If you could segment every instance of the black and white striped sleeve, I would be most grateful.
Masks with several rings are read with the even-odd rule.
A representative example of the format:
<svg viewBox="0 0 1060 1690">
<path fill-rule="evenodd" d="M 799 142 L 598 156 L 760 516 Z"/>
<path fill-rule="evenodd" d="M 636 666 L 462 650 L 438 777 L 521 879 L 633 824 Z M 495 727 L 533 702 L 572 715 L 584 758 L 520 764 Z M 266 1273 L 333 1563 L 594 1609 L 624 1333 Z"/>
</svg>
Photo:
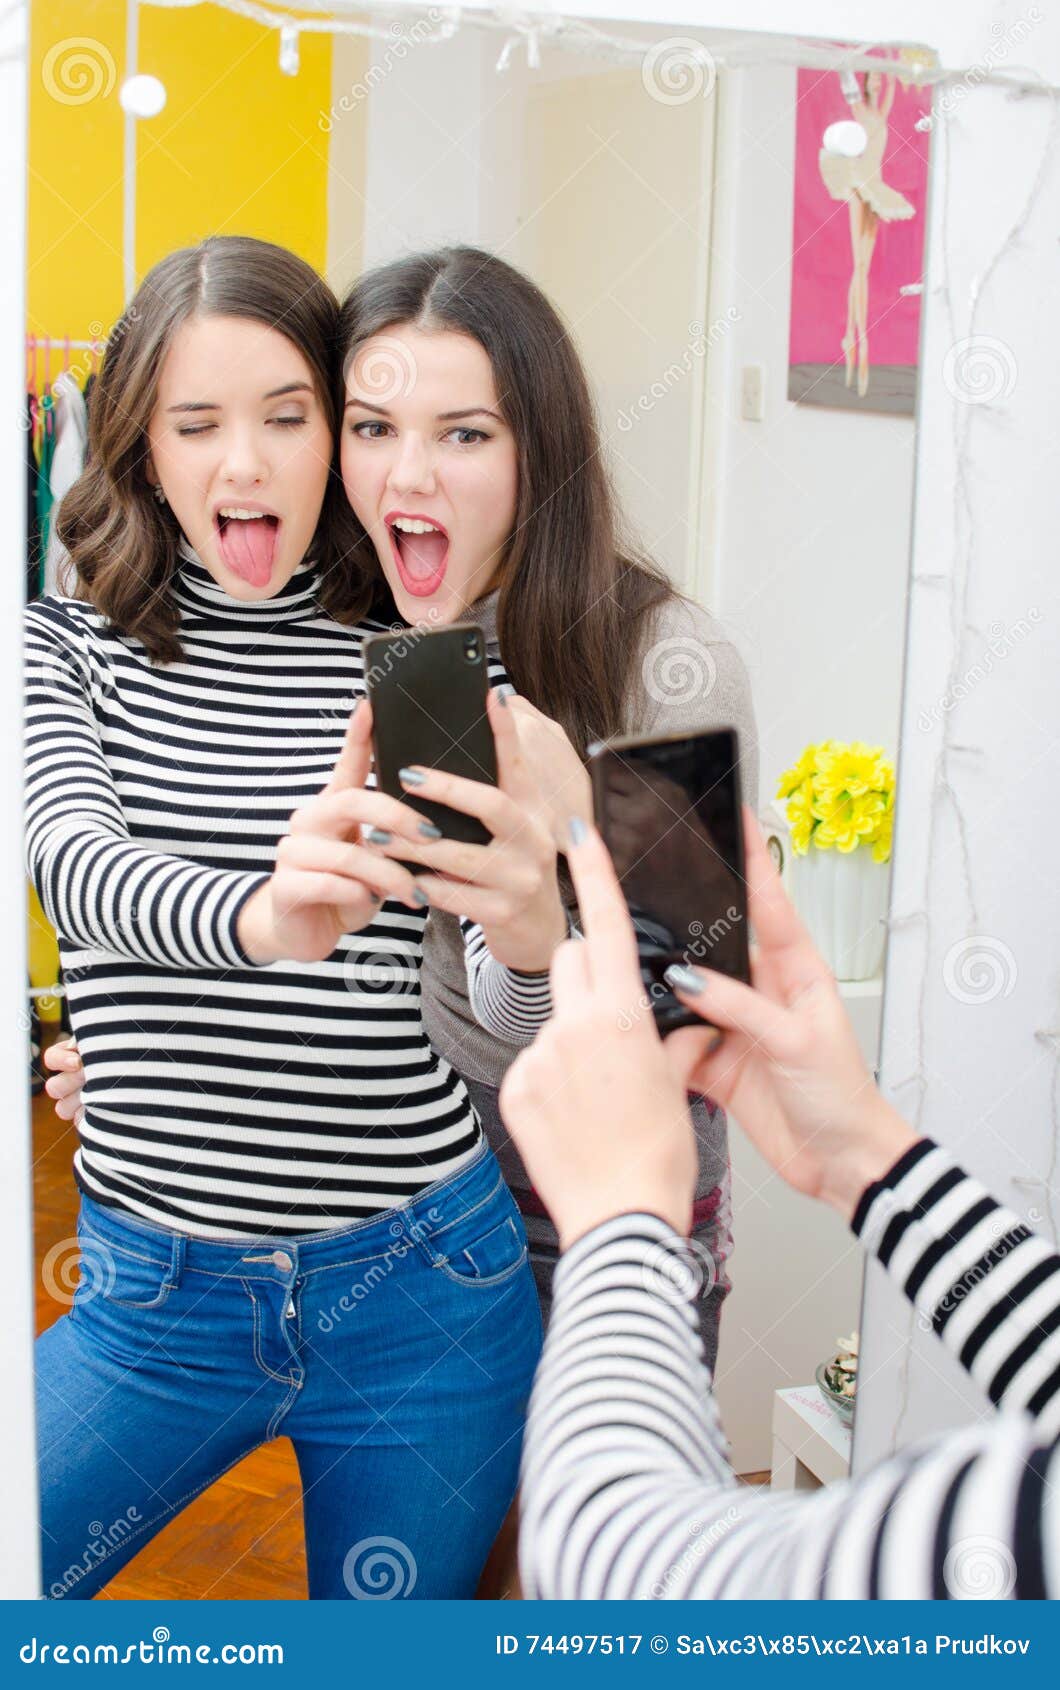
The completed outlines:
<svg viewBox="0 0 1060 1690">
<path fill-rule="evenodd" d="M 248 965 L 236 933 L 237 918 L 247 898 L 267 879 L 266 875 L 212 869 L 134 844 L 102 749 L 93 700 L 106 685 L 106 666 L 93 649 L 90 635 L 62 605 L 43 601 L 26 611 L 25 688 L 26 710 L 26 854 L 28 871 L 50 921 L 64 942 L 152 964 L 190 969 Z"/>
<path fill-rule="evenodd" d="M 562 1256 L 553 1284 L 553 1310 L 531 1403 L 523 1456 L 520 1564 L 525 1595 L 542 1598 L 936 1598 L 978 1595 L 1042 1598 L 1060 1596 L 1060 1258 L 930 1141 L 923 1139 L 862 1197 L 853 1224 L 1004 1412 L 902 1450 L 864 1476 L 806 1495 L 764 1491 L 736 1483 L 690 1306 L 676 1299 L 666 1260 L 687 1248 L 669 1226 L 652 1215 L 623 1215 L 596 1228 Z"/>
<path fill-rule="evenodd" d="M 477 1022 L 496 1038 L 510 1045 L 529 1045 L 552 1014 L 550 973 L 526 973 L 509 968 L 496 960 L 490 951 L 481 927 L 463 917 L 460 926 L 464 941 L 469 1000 Z M 581 938 L 580 931 L 568 911 L 568 938 Z"/>
</svg>

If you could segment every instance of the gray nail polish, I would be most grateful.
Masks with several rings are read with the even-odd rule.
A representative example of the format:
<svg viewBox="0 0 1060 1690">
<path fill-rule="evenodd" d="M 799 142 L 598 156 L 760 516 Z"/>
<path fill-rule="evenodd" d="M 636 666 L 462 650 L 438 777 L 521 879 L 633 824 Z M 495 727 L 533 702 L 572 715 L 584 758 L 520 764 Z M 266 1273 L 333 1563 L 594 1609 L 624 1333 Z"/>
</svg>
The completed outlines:
<svg viewBox="0 0 1060 1690">
<path fill-rule="evenodd" d="M 706 977 L 696 969 L 682 964 L 676 964 L 666 968 L 664 976 L 667 984 L 690 995 L 699 995 L 707 985 Z"/>
<path fill-rule="evenodd" d="M 365 830 L 363 837 L 364 841 L 372 844 L 383 845 L 390 843 L 392 836 L 389 832 L 375 827 L 370 827 Z"/>
<path fill-rule="evenodd" d="M 569 821 L 569 833 L 572 843 L 576 846 L 581 844 L 587 836 L 587 830 L 585 824 L 579 816 L 572 816 Z"/>
<path fill-rule="evenodd" d="M 420 771 L 408 768 L 403 768 L 399 770 L 399 777 L 403 784 L 414 786 L 419 786 L 424 784 L 426 777 L 424 773 Z"/>
<path fill-rule="evenodd" d="M 413 892 L 413 897 L 414 901 L 420 908 L 429 905 L 429 899 L 419 886 L 415 886 Z"/>
<path fill-rule="evenodd" d="M 516 689 L 514 685 L 508 682 L 498 684 L 496 691 L 498 696 L 502 698 L 507 698 L 516 694 Z"/>
<path fill-rule="evenodd" d="M 428 821 L 424 821 L 419 824 L 419 832 L 423 837 L 434 840 L 443 838 L 442 830 Z"/>
</svg>

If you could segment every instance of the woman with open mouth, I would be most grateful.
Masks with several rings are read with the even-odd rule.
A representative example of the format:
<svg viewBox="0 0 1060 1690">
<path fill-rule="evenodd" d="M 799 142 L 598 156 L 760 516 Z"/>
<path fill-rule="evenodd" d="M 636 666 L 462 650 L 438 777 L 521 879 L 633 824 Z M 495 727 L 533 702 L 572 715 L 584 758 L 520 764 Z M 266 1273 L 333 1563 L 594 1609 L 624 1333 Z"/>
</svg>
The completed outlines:
<svg viewBox="0 0 1060 1690">
<path fill-rule="evenodd" d="M 373 589 L 347 561 L 336 517 L 348 515 L 335 469 L 337 300 L 296 256 L 258 241 L 220 237 L 167 257 L 149 274 L 111 337 L 93 398 L 91 460 L 58 517 L 76 596 L 44 598 L 27 610 L 28 852 L 31 875 L 60 939 L 71 1020 L 86 1072 L 76 1157 L 82 1274 L 71 1309 L 39 1339 L 37 1370 L 45 1592 L 89 1598 L 184 1505 L 251 1449 L 289 1435 L 301 1467 L 310 1597 L 470 1597 L 515 1487 L 522 1423 L 542 1330 L 523 1226 L 460 1077 L 429 1045 L 420 1013 L 419 965 L 431 886 L 458 867 L 468 943 L 461 983 L 495 1020 L 532 1035 L 537 985 L 567 927 L 550 830 L 521 801 L 516 723 L 495 694 L 489 700 L 500 779 L 449 797 L 479 814 L 504 850 L 459 846 L 370 783 L 370 707 L 364 700 L 363 637 L 388 625 L 367 612 Z M 430 841 L 433 873 L 422 882 L 364 837 Z M 98 1553 L 92 1521 L 131 1522 Z"/>
<path fill-rule="evenodd" d="M 757 735 L 745 667 L 717 621 L 678 593 L 651 559 L 623 545 L 587 376 L 566 326 L 541 290 L 524 274 L 484 250 L 457 247 L 400 259 L 363 276 L 343 302 L 340 343 L 346 377 L 341 462 L 346 495 L 361 527 L 352 551 L 366 578 L 381 577 L 398 612 L 409 621 L 474 620 L 486 631 L 493 685 L 516 684 L 519 696 L 511 700 L 524 745 L 550 801 L 554 836 L 562 852 L 571 813 L 591 820 L 590 786 L 581 761 L 589 742 L 622 733 L 678 734 L 732 725 L 739 730 L 743 795 L 757 806 Z M 469 931 L 459 889 L 428 873 L 417 877 L 432 898 L 424 949 L 424 1016 L 433 1045 L 462 1075 L 525 1219 L 543 1313 L 549 1309 L 557 1236 L 499 1117 L 497 1090 L 533 1016 L 529 987 L 520 1026 L 500 1015 L 484 1023 L 458 987 L 465 945 L 482 943 Z M 701 1163 L 693 1218 L 698 1255 L 705 1268 L 697 1312 L 708 1366 L 714 1369 L 732 1238 L 726 1118 L 719 1106 L 697 1098 L 692 1111 Z M 412 854 L 430 868 L 434 847 L 418 840 Z M 536 1010 L 541 1020 L 551 1006 L 544 980 Z M 421 791 L 444 800 L 441 776 Z"/>
</svg>

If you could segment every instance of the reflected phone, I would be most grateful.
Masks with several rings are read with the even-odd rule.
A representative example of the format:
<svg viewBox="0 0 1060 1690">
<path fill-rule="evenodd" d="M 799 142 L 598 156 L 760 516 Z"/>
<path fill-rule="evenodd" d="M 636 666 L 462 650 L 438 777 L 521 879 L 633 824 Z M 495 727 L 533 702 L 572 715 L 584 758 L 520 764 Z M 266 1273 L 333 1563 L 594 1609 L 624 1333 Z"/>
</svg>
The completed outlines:
<svg viewBox="0 0 1060 1690">
<path fill-rule="evenodd" d="M 497 774 L 494 740 L 486 709 L 488 678 L 486 644 L 482 628 L 474 624 L 453 624 L 445 628 L 421 631 L 416 628 L 369 636 L 364 645 L 366 687 L 373 709 L 373 745 L 377 787 L 421 812 L 451 840 L 487 845 L 493 836 L 479 819 L 402 787 L 398 770 L 412 764 L 443 770 L 473 780 L 496 784 Z M 422 863 L 406 862 L 413 874 L 424 867 Z"/>
<path fill-rule="evenodd" d="M 682 1004 L 663 979 L 666 968 L 675 963 L 714 968 L 749 984 L 750 970 L 738 736 L 734 728 L 687 735 L 621 738 L 590 746 L 588 756 L 597 825 L 611 853 L 636 930 L 641 974 L 656 1023 L 663 1034 L 704 1020 Z"/>
</svg>

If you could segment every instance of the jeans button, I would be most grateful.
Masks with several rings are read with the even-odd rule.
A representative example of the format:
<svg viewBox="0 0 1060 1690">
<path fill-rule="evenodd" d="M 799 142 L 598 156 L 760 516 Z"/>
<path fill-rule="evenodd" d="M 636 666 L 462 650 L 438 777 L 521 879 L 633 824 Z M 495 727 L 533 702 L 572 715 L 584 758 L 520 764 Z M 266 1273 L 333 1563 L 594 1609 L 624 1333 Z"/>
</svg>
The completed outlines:
<svg viewBox="0 0 1060 1690">
<path fill-rule="evenodd" d="M 281 1250 L 277 1250 L 273 1252 L 272 1259 L 274 1265 L 282 1271 L 289 1271 L 293 1265 L 292 1257 L 286 1252 Z"/>
</svg>

